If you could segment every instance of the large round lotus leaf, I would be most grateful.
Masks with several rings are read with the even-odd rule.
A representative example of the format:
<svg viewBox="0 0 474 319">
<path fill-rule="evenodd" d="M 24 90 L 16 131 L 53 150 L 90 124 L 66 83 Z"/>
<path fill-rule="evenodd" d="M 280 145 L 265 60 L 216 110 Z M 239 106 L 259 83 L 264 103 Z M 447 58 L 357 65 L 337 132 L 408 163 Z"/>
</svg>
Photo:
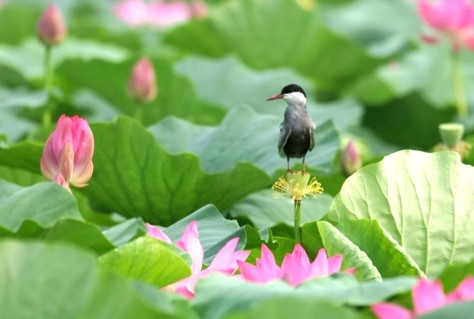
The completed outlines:
<svg viewBox="0 0 474 319">
<path fill-rule="evenodd" d="M 406 250 L 428 276 L 437 274 L 448 265 L 459 262 L 466 262 L 471 259 L 474 242 L 474 170 L 472 166 L 462 164 L 458 155 L 452 152 L 443 152 L 431 154 L 417 151 L 400 151 L 384 158 L 381 162 L 366 166 L 346 180 L 340 192 L 335 198 L 328 214 L 329 219 L 337 223 L 349 219 L 376 219 Z"/>
</svg>

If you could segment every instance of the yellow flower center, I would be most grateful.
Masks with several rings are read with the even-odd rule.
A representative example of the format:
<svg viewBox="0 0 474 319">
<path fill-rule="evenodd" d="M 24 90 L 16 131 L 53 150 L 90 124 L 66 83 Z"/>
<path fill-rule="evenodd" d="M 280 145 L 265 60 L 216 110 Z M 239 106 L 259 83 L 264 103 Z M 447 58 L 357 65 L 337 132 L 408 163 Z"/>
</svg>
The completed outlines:
<svg viewBox="0 0 474 319">
<path fill-rule="evenodd" d="M 310 196 L 314 198 L 323 192 L 323 188 L 316 178 L 308 173 L 303 174 L 302 172 L 294 172 L 288 173 L 281 177 L 273 184 L 272 189 L 276 198 L 284 197 L 285 196 L 290 197 L 294 201 L 300 201 L 304 198 Z"/>
</svg>

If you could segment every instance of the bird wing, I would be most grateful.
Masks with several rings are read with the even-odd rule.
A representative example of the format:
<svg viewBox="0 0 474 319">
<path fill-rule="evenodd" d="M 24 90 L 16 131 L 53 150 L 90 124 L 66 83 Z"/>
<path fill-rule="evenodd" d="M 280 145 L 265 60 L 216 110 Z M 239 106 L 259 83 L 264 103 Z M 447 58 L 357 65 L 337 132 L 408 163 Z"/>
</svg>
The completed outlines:
<svg viewBox="0 0 474 319">
<path fill-rule="evenodd" d="M 315 145 L 315 130 L 316 126 L 314 122 L 313 122 L 311 126 L 309 128 L 309 132 L 310 142 L 309 149 L 307 150 L 312 151 Z"/>
<path fill-rule="evenodd" d="M 281 123 L 280 128 L 280 134 L 278 144 L 278 148 L 279 154 L 281 157 L 285 157 L 284 151 L 283 149 L 290 135 L 291 131 L 292 130 L 283 124 L 285 123 Z"/>
</svg>

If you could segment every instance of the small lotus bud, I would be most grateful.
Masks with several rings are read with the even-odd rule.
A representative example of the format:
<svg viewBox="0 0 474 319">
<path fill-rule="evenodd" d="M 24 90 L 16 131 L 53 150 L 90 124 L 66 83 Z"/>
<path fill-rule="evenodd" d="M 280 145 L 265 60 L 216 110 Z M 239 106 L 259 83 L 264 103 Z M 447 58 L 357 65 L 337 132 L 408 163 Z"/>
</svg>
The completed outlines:
<svg viewBox="0 0 474 319">
<path fill-rule="evenodd" d="M 203 18 L 207 16 L 207 9 L 206 5 L 203 1 L 199 0 L 198 0 L 190 3 L 191 15 L 196 18 Z"/>
<path fill-rule="evenodd" d="M 92 176 L 93 168 L 92 158 L 94 149 L 94 139 L 89 125 L 86 120 L 77 116 L 70 117 L 63 115 L 59 119 L 55 129 L 46 141 L 40 163 L 42 173 L 45 178 L 54 181 L 66 189 L 70 191 L 69 184 L 78 187 L 84 187 Z"/>
<path fill-rule="evenodd" d="M 157 95 L 157 88 L 155 71 L 151 62 L 147 57 L 144 57 L 134 65 L 129 81 L 128 87 L 130 96 L 134 99 L 138 101 L 143 103 L 147 103 L 153 101 Z"/>
<path fill-rule="evenodd" d="M 40 19 L 37 26 L 37 34 L 39 38 L 45 45 L 49 46 L 53 45 L 58 44 L 63 41 L 67 33 L 67 29 L 65 24 L 60 9 L 54 4 L 50 4 L 46 9 Z"/>
<path fill-rule="evenodd" d="M 353 140 L 350 140 L 342 154 L 341 153 L 340 164 L 341 171 L 346 177 L 351 175 L 360 168 L 362 167 L 362 161 L 358 150 Z"/>
<path fill-rule="evenodd" d="M 464 127 L 462 124 L 458 123 L 445 123 L 439 125 L 439 130 L 443 143 L 449 148 L 454 148 L 461 140 L 464 133 Z"/>
</svg>

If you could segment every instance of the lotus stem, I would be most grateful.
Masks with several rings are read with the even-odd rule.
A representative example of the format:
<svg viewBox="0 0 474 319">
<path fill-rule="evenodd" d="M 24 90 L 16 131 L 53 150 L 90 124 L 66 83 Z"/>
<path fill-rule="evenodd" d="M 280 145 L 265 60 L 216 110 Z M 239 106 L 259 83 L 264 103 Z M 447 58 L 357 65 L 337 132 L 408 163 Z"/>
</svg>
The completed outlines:
<svg viewBox="0 0 474 319">
<path fill-rule="evenodd" d="M 143 104 L 139 102 L 136 102 L 135 105 L 135 118 L 138 122 L 143 123 L 142 121 L 143 119 Z"/>
<path fill-rule="evenodd" d="M 52 82 L 52 75 L 53 71 L 51 65 L 51 52 L 52 48 L 50 45 L 46 45 L 44 64 L 44 88 L 47 92 L 49 96 Z M 48 127 L 51 125 L 52 117 L 51 111 L 48 109 L 46 109 L 43 114 L 43 125 L 44 127 Z"/>
<path fill-rule="evenodd" d="M 301 243 L 302 242 L 301 229 L 301 200 L 295 200 L 294 203 L 294 228 L 295 240 L 297 243 Z"/>
<path fill-rule="evenodd" d="M 456 102 L 456 106 L 458 111 L 458 115 L 462 117 L 467 117 L 469 112 L 467 105 L 464 85 L 462 75 L 461 64 L 460 59 L 460 55 L 459 51 L 454 51 L 452 55 L 452 75 L 453 85 Z"/>
</svg>

